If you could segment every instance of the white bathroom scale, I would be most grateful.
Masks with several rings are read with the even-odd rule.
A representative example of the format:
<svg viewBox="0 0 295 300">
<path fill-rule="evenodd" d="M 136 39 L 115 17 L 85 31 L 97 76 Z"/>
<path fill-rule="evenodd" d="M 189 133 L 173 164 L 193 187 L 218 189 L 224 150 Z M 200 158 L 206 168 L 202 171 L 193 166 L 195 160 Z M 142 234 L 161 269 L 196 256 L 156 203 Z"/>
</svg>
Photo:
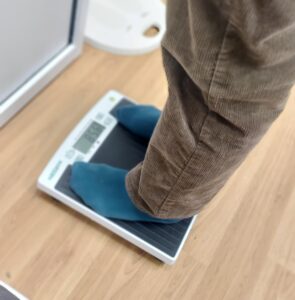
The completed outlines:
<svg viewBox="0 0 295 300">
<path fill-rule="evenodd" d="M 72 131 L 62 144 L 48 164 L 38 180 L 38 188 L 54 198 L 108 229 L 164 262 L 168 264 L 173 264 L 179 255 L 196 217 L 189 218 L 173 224 L 162 224 L 151 222 L 135 222 L 125 221 L 103 217 L 84 204 L 78 196 L 72 192 L 69 186 L 69 180 L 71 172 L 71 165 L 76 161 L 81 161 L 95 163 L 102 163 L 127 170 L 131 169 L 144 159 L 146 149 L 149 142 L 131 133 L 116 121 L 115 114 L 117 109 L 125 105 L 135 105 L 133 101 L 115 91 L 110 91 L 98 101 L 96 105 L 91 109 Z"/>
<path fill-rule="evenodd" d="M 17 291 L 7 284 L 1 281 L 0 282 L 0 300 L 28 300 L 27 298 L 22 295 Z"/>
</svg>

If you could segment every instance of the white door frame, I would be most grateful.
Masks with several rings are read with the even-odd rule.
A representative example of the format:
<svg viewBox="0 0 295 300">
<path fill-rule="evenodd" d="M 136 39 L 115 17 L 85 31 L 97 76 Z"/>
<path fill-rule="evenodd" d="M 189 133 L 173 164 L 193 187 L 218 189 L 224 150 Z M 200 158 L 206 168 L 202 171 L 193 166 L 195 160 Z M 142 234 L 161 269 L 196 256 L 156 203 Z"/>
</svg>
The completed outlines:
<svg viewBox="0 0 295 300">
<path fill-rule="evenodd" d="M 6 100 L 0 104 L 0 127 L 1 127 L 31 100 L 39 92 L 63 70 L 76 58 L 81 54 L 84 40 L 84 30 L 87 13 L 88 0 L 75 0 L 75 8 L 74 12 L 75 18 L 73 26 L 73 31 L 71 41 L 65 49 L 51 60 L 27 81 L 21 86 L 10 96 Z"/>
</svg>

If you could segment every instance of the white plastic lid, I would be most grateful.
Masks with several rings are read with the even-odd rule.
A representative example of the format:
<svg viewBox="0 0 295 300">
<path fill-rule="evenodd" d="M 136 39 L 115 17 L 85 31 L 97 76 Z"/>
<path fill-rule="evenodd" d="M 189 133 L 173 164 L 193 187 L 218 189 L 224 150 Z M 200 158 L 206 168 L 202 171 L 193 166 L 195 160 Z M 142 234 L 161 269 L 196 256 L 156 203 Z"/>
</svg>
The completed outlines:
<svg viewBox="0 0 295 300">
<path fill-rule="evenodd" d="M 123 54 L 127 55 L 142 54 L 153 50 L 159 47 L 166 29 L 165 19 L 166 9 L 165 5 L 159 0 L 90 0 L 89 8 L 86 27 L 86 41 L 93 46 L 116 54 Z M 146 36 L 144 32 L 151 27 L 156 28 L 158 32 L 152 36 Z"/>
</svg>

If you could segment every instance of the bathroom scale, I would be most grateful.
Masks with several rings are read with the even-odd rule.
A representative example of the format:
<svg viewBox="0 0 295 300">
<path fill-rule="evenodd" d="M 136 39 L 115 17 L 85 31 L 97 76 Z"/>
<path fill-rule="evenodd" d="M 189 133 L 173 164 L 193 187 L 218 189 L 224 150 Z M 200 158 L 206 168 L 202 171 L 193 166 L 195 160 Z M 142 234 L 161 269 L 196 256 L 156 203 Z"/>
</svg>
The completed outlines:
<svg viewBox="0 0 295 300">
<path fill-rule="evenodd" d="M 116 110 L 125 105 L 135 105 L 134 101 L 115 91 L 110 91 L 97 102 L 97 103 L 82 119 L 72 131 L 62 144 L 48 164 L 38 180 L 38 188 L 54 198 L 108 229 L 167 264 L 173 264 L 178 257 L 194 222 L 196 217 L 181 220 L 180 222 L 172 224 L 161 224 L 153 222 L 138 222 L 124 221 L 116 219 L 106 218 L 86 206 L 76 194 L 72 192 L 69 186 L 69 180 L 71 172 L 71 165 L 77 161 L 81 161 L 95 163 L 102 163 L 123 169 L 130 170 L 144 159 L 148 141 L 137 136 L 131 133 L 116 121 Z"/>
<path fill-rule="evenodd" d="M 10 286 L 5 283 L 1 281 L 0 282 L 0 300 L 28 300 L 27 298 L 22 295 Z"/>
</svg>

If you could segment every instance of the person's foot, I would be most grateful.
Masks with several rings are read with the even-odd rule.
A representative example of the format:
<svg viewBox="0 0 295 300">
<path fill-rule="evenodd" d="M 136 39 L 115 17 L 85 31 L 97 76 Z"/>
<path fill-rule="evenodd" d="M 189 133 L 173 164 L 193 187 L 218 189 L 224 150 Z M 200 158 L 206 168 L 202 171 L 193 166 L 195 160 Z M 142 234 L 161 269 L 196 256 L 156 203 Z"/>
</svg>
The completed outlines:
<svg viewBox="0 0 295 300">
<path fill-rule="evenodd" d="M 161 114 L 160 110 L 153 106 L 147 105 L 128 105 L 118 109 L 116 112 L 116 116 L 120 124 L 121 124 L 125 127 L 130 131 L 135 134 L 149 140 L 153 133 L 155 127 L 159 119 Z"/>
<path fill-rule="evenodd" d="M 174 223 L 180 221 L 176 219 L 161 219 L 153 217 L 141 211 L 134 205 L 127 192 L 125 186 L 125 179 L 128 171 L 116 168 L 103 164 L 94 164 L 90 163 L 76 162 L 72 167 L 72 171 L 70 181 L 70 187 L 83 201 L 87 205 L 100 214 L 106 217 L 124 220 L 166 223 Z"/>
</svg>

